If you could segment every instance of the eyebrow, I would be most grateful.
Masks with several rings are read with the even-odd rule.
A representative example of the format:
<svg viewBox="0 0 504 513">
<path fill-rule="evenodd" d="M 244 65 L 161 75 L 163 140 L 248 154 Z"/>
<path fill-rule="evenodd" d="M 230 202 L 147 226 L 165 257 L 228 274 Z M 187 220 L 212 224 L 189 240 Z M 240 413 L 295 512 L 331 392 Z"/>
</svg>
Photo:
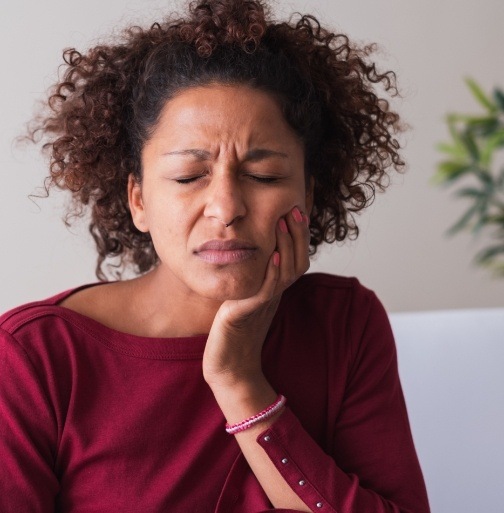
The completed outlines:
<svg viewBox="0 0 504 513">
<path fill-rule="evenodd" d="M 281 158 L 288 158 L 287 154 L 282 152 L 266 149 L 259 148 L 255 149 L 252 149 L 247 152 L 243 161 L 255 162 L 270 158 L 278 157 Z M 186 149 L 182 150 L 178 150 L 164 153 L 163 155 L 187 155 L 196 157 L 197 160 L 201 161 L 210 159 L 211 155 L 210 151 L 199 149 Z"/>
</svg>

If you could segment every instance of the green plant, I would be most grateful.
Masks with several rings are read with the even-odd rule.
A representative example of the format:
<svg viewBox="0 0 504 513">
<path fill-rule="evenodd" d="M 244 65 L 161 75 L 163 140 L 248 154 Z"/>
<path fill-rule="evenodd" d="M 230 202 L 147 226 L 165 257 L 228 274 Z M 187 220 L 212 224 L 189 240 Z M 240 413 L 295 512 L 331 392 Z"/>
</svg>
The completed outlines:
<svg viewBox="0 0 504 513">
<path fill-rule="evenodd" d="M 496 88 L 491 96 L 487 95 L 474 80 L 467 79 L 466 82 L 475 98 L 484 109 L 484 113 L 476 115 L 450 114 L 446 118 L 452 141 L 438 145 L 438 150 L 446 155 L 446 159 L 439 163 L 435 177 L 435 182 L 447 186 L 457 184 L 456 196 L 465 199 L 470 203 L 469 207 L 457 222 L 447 232 L 451 235 L 468 228 L 475 236 L 485 229 L 492 241 L 489 245 L 477 253 L 475 260 L 477 264 L 490 268 L 497 275 L 504 276 L 504 158 L 504 93 L 502 89 Z"/>
</svg>

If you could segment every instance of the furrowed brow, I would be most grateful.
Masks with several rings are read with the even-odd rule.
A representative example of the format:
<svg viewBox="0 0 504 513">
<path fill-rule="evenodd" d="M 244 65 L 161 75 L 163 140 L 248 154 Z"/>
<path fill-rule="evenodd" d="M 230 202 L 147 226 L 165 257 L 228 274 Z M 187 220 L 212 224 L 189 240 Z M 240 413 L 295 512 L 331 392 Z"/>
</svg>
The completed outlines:
<svg viewBox="0 0 504 513">
<path fill-rule="evenodd" d="M 245 156 L 244 161 L 255 162 L 270 158 L 288 158 L 288 155 L 282 152 L 267 149 L 257 148 L 248 151 Z M 211 159 L 211 154 L 209 151 L 200 149 L 185 149 L 183 150 L 177 150 L 165 153 L 162 155 L 173 155 L 192 156 L 201 161 Z"/>
<path fill-rule="evenodd" d="M 200 149 L 186 149 L 182 150 L 178 150 L 165 153 L 162 155 L 176 155 L 191 156 L 195 157 L 199 161 L 207 160 L 211 157 L 210 152 Z"/>
<path fill-rule="evenodd" d="M 269 158 L 288 158 L 288 155 L 282 152 L 266 149 L 257 148 L 250 150 L 246 153 L 244 161 L 255 162 L 263 160 Z"/>
</svg>

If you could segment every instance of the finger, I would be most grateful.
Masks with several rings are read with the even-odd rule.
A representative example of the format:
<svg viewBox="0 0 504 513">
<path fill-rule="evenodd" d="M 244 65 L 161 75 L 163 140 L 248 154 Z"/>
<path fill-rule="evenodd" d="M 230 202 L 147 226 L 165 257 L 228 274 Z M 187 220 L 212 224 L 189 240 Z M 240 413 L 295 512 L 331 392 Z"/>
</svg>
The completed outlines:
<svg viewBox="0 0 504 513">
<path fill-rule="evenodd" d="M 280 274 L 281 257 L 279 251 L 274 251 L 270 258 L 266 267 L 266 273 L 264 277 L 264 280 L 257 294 L 249 299 L 255 299 L 260 303 L 264 303 L 271 300 L 275 296 L 277 295 L 277 286 Z"/>
<path fill-rule="evenodd" d="M 227 300 L 221 306 L 218 313 L 224 319 L 228 322 L 233 322 L 238 318 L 250 315 L 259 308 L 271 302 L 271 308 L 276 309 L 277 301 L 274 300 L 276 296 L 280 297 L 277 291 L 277 284 L 280 273 L 279 265 L 281 260 L 279 254 L 276 250 L 270 257 L 267 265 L 263 282 L 257 293 L 247 298 L 234 300 Z"/>
<path fill-rule="evenodd" d="M 276 234 L 277 238 L 277 249 L 280 255 L 280 274 L 277 286 L 278 289 L 284 290 L 294 282 L 297 277 L 295 270 L 295 263 L 293 249 L 293 239 L 285 218 L 281 217 L 277 224 Z"/>
<path fill-rule="evenodd" d="M 307 215 L 301 211 L 299 207 L 295 206 L 292 210 L 286 217 L 288 224 L 289 231 L 291 235 L 293 248 L 292 250 L 294 262 L 294 271 L 297 278 L 306 272 L 310 268 L 309 251 L 310 232 L 309 229 L 309 219 Z"/>
</svg>

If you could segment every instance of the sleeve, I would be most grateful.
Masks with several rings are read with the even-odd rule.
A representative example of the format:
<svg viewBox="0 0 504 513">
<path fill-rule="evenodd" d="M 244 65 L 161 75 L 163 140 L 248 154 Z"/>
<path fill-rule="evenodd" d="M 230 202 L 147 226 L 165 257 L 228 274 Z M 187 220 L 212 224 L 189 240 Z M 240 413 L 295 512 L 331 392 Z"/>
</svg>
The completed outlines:
<svg viewBox="0 0 504 513">
<path fill-rule="evenodd" d="M 59 488 L 58 481 L 53 471 L 57 436 L 56 423 L 49 402 L 28 355 L 12 336 L 0 328 L 0 510 L 4 513 L 24 512 L 37 513 L 55 513 L 55 497 Z"/>
<path fill-rule="evenodd" d="M 328 455 L 304 429 L 292 411 L 287 409 L 269 429 L 260 434 L 257 440 L 289 485 L 313 512 L 341 513 L 429 513 L 429 508 L 426 490 L 413 442 L 398 373 L 395 344 L 386 312 L 374 294 L 368 291 L 367 300 L 367 316 L 362 321 L 363 309 L 356 310 L 354 319 L 350 318 L 350 326 L 363 326 L 352 331 L 353 353 L 347 379 L 344 399 L 335 422 L 332 451 Z"/>
</svg>

